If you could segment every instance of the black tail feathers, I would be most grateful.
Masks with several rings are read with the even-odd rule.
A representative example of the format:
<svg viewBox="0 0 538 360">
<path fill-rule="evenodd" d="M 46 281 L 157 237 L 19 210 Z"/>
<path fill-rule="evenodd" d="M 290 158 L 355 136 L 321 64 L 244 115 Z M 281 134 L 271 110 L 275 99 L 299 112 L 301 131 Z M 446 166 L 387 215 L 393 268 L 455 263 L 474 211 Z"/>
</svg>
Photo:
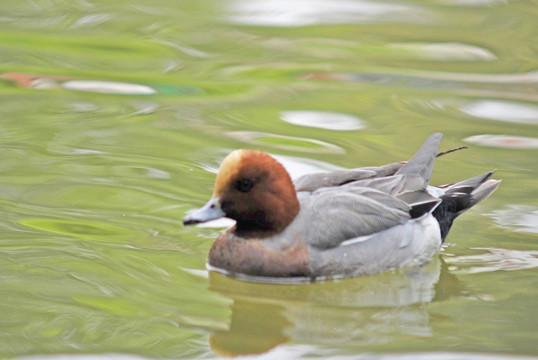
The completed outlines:
<svg viewBox="0 0 538 360">
<path fill-rule="evenodd" d="M 441 236 L 444 241 L 450 229 L 455 218 L 479 202 L 485 199 L 495 191 L 499 185 L 501 181 L 492 179 L 488 180 L 495 171 L 495 169 L 484 174 L 444 187 L 446 193 L 440 197 L 442 201 L 432 214 L 439 223 L 441 231 Z"/>
</svg>

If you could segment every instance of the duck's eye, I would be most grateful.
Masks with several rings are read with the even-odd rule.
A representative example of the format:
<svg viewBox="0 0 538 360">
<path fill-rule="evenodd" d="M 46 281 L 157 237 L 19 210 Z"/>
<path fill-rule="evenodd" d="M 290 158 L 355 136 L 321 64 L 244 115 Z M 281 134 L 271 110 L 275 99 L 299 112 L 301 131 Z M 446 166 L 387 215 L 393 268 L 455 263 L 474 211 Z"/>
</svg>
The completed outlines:
<svg viewBox="0 0 538 360">
<path fill-rule="evenodd" d="M 244 178 L 246 179 L 241 179 L 237 181 L 235 186 L 237 190 L 241 192 L 246 193 L 250 191 L 254 184 L 254 182 L 252 179 Z"/>
</svg>

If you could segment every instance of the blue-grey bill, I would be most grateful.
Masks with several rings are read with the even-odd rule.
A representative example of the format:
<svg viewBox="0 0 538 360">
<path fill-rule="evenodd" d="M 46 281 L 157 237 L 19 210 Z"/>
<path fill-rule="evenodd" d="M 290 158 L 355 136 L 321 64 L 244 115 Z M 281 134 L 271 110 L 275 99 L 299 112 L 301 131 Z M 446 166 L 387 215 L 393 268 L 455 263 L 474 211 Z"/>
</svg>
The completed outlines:
<svg viewBox="0 0 538 360">
<path fill-rule="evenodd" d="M 183 225 L 189 225 L 206 222 L 220 218 L 225 216 L 225 214 L 222 210 L 220 204 L 220 197 L 216 197 L 211 199 L 201 208 L 190 214 L 183 219 Z"/>
</svg>

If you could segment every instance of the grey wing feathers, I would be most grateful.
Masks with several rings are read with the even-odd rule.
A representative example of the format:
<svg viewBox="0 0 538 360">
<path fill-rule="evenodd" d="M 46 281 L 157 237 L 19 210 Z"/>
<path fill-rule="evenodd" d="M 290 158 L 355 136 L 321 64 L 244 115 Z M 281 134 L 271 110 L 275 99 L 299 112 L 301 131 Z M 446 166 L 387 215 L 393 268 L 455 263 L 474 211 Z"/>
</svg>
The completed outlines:
<svg viewBox="0 0 538 360">
<path fill-rule="evenodd" d="M 421 147 L 409 162 L 396 172 L 396 174 L 409 175 L 419 175 L 425 180 L 424 186 L 428 184 L 433 168 L 433 167 L 438 151 L 443 135 L 440 133 L 435 133 L 428 137 Z"/>
<path fill-rule="evenodd" d="M 320 248 L 328 248 L 336 246 L 346 240 L 375 233 L 405 222 L 412 218 L 409 214 L 410 206 L 403 201 L 375 189 L 346 186 L 347 190 L 326 188 L 312 193 L 309 210 L 311 222 L 309 230 L 308 241 L 310 245 Z"/>
<path fill-rule="evenodd" d="M 379 178 L 399 174 L 408 176 L 419 177 L 422 179 L 421 184 L 414 189 L 416 190 L 427 185 L 431 176 L 433 166 L 442 137 L 441 133 L 435 133 L 428 138 L 410 161 L 406 162 L 399 162 L 377 167 L 367 167 L 323 173 L 319 173 L 303 175 L 294 181 L 294 185 L 297 191 L 313 191 L 325 187 L 333 187 L 361 180 Z"/>
<path fill-rule="evenodd" d="M 321 188 L 338 186 L 352 182 L 365 179 L 383 177 L 392 175 L 404 165 L 404 162 L 399 162 L 377 167 L 366 167 L 347 170 L 343 170 L 323 173 L 308 174 L 300 177 L 293 181 L 297 191 L 314 191 Z"/>
<path fill-rule="evenodd" d="M 296 179 L 294 183 L 296 191 L 314 191 L 320 188 L 339 186 L 346 183 L 362 179 L 365 179 L 376 176 L 376 172 L 369 170 L 364 170 L 360 168 L 356 169 L 335 171 L 324 173 L 317 173 L 304 175 Z"/>
<path fill-rule="evenodd" d="M 423 189 L 423 179 L 417 175 L 396 175 L 392 176 L 361 180 L 345 185 L 352 187 L 366 187 L 376 189 L 382 192 L 395 196 L 407 192 L 419 190 Z"/>
</svg>

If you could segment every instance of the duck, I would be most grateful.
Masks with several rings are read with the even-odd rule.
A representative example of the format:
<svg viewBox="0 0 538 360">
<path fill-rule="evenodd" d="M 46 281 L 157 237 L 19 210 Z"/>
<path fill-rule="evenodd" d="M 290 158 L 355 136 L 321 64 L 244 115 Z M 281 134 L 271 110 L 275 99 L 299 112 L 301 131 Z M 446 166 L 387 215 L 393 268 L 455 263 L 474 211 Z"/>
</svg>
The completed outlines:
<svg viewBox="0 0 538 360">
<path fill-rule="evenodd" d="M 435 159 L 443 153 L 438 153 L 443 134 L 435 133 L 429 136 L 411 159 L 380 166 L 366 167 L 303 175 L 293 181 L 283 165 L 270 155 L 257 150 L 241 149 L 232 151 L 222 162 L 216 177 L 213 196 L 203 207 L 188 214 L 183 221 L 183 225 L 193 225 L 225 217 L 235 220 L 235 224 L 220 234 L 211 245 L 207 262 L 208 269 L 241 279 L 259 281 L 304 279 L 312 281 L 371 275 L 393 270 L 424 265 L 439 251 L 456 217 L 491 195 L 500 185 L 500 180 L 490 179 L 495 170 L 455 183 L 437 186 L 429 185 Z"/>
</svg>

